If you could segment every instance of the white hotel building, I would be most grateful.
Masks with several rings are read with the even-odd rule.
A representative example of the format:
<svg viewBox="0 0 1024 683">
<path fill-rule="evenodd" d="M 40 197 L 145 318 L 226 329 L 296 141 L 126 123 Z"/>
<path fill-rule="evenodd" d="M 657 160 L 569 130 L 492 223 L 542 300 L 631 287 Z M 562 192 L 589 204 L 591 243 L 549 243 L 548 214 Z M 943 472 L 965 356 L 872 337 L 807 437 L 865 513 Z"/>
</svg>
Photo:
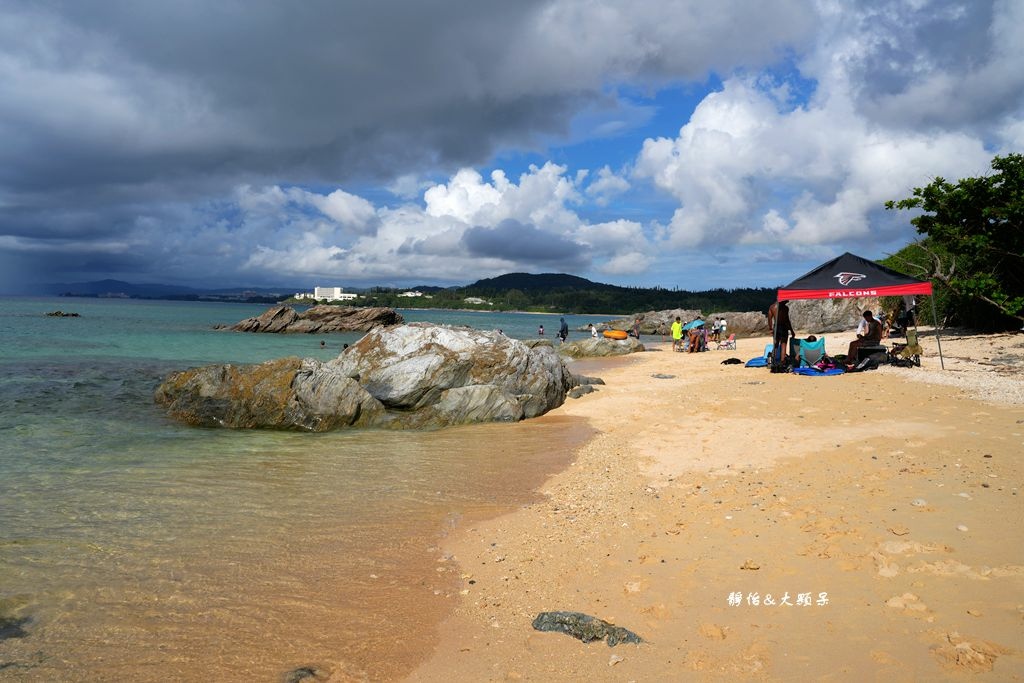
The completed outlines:
<svg viewBox="0 0 1024 683">
<path fill-rule="evenodd" d="M 340 300 L 352 300 L 358 298 L 359 295 L 352 293 L 345 293 L 342 287 L 325 287 L 315 286 L 313 293 L 305 292 L 297 292 L 294 296 L 295 299 L 313 299 L 318 301 L 323 300 L 333 301 Z"/>
</svg>

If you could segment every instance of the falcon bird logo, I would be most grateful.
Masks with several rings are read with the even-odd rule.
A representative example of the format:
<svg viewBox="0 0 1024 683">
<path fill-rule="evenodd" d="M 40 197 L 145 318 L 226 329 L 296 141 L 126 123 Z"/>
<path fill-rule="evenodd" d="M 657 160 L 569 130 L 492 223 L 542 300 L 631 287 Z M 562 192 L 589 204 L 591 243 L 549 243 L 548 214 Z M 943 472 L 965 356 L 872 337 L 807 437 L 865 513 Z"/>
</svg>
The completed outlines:
<svg viewBox="0 0 1024 683">
<path fill-rule="evenodd" d="M 839 285 L 844 286 L 848 285 L 851 283 L 865 279 L 867 275 L 856 273 L 846 272 L 842 272 L 834 276 L 838 281 Z"/>
</svg>

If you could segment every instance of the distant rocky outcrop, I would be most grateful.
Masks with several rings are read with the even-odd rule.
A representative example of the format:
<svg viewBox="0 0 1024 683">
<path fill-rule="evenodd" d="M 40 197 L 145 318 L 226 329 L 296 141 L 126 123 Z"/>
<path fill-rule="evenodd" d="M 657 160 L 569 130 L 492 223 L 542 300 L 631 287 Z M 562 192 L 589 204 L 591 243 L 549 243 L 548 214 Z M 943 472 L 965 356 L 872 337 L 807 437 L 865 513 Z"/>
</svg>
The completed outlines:
<svg viewBox="0 0 1024 683">
<path fill-rule="evenodd" d="M 399 324 L 404 321 L 401 315 L 391 308 L 377 307 L 353 307 L 329 305 L 320 305 L 314 306 L 303 312 L 298 312 L 289 306 L 279 305 L 271 308 L 259 316 L 243 320 L 227 329 L 234 331 L 272 333 L 303 333 L 314 334 L 336 332 L 368 331 L 376 327 Z"/>
<path fill-rule="evenodd" d="M 475 422 L 512 421 L 538 416 L 562 404 L 569 390 L 580 383 L 550 346 L 533 348 L 499 333 L 421 323 L 374 329 L 332 361 L 288 358 L 248 366 L 216 365 L 171 374 L 156 390 L 155 399 L 174 418 L 192 425 L 320 431 L 354 427 L 410 428 L 425 429 Z"/>
<path fill-rule="evenodd" d="M 813 333 L 818 334 L 828 332 L 850 331 L 855 329 L 861 320 L 864 309 L 878 313 L 881 309 L 879 300 L 875 298 L 857 298 L 855 299 L 827 299 L 790 301 L 789 306 L 794 328 L 799 332 Z"/>
<path fill-rule="evenodd" d="M 856 328 L 864 310 L 880 311 L 879 300 L 875 298 L 798 300 L 789 302 L 791 319 L 797 332 L 818 334 L 828 332 L 848 331 Z M 727 320 L 727 331 L 740 337 L 763 336 L 770 334 L 766 312 L 714 312 L 703 316 L 699 311 L 676 309 L 661 311 L 652 311 L 606 322 L 603 326 L 612 329 L 631 330 L 635 319 L 640 318 L 641 336 L 667 333 L 677 315 L 684 324 L 701 315 L 709 327 L 717 316 Z"/>
<path fill-rule="evenodd" d="M 667 309 L 669 310 L 643 312 L 627 317 L 608 321 L 599 326 L 599 329 L 611 329 L 632 331 L 635 319 L 640 319 L 640 336 L 661 334 L 663 329 L 666 335 L 677 316 L 685 323 L 700 315 L 700 311 L 685 309 Z"/>
<path fill-rule="evenodd" d="M 601 357 L 616 356 L 645 351 L 645 346 L 632 336 L 622 340 L 614 340 L 602 337 L 590 337 L 565 342 L 557 347 L 558 353 L 572 358 Z"/>
<path fill-rule="evenodd" d="M 55 310 L 57 311 L 47 312 L 45 315 L 49 317 L 80 317 L 80 314 L 76 312 L 66 312 L 59 310 Z"/>
</svg>

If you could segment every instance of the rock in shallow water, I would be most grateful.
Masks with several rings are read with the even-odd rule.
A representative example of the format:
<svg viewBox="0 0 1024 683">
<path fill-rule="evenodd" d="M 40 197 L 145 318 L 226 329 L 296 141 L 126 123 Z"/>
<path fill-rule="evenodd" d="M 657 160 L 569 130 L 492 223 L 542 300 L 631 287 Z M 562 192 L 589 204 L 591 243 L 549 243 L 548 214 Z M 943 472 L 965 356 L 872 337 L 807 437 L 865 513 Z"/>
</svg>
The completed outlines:
<svg viewBox="0 0 1024 683">
<path fill-rule="evenodd" d="M 172 374 L 156 389 L 155 399 L 174 418 L 193 425 L 321 431 L 352 427 L 431 428 L 476 422 L 513 421 L 538 416 L 563 403 L 568 390 L 577 382 L 551 347 L 532 348 L 499 333 L 421 323 L 374 329 L 336 359 L 325 363 L 312 359 L 286 358 L 255 365 L 231 365 L 209 366 Z"/>
</svg>

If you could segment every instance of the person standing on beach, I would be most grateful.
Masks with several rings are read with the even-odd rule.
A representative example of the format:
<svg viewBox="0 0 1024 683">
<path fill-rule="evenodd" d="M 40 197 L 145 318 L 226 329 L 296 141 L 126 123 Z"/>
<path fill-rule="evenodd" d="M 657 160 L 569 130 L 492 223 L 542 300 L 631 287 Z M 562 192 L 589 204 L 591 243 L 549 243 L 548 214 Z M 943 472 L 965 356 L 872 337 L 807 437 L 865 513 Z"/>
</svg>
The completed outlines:
<svg viewBox="0 0 1024 683">
<path fill-rule="evenodd" d="M 563 344 L 566 341 L 569 331 L 568 325 L 567 324 L 564 318 L 560 318 L 560 326 L 558 334 L 558 336 Z"/>
<path fill-rule="evenodd" d="M 638 341 L 640 338 L 640 319 L 636 318 L 633 325 L 632 331 L 634 336 Z"/>
<path fill-rule="evenodd" d="M 683 337 L 681 318 L 677 316 L 671 326 L 671 334 L 673 341 L 672 350 L 676 351 L 680 350 L 680 346 L 682 341 L 682 335 Z"/>
<path fill-rule="evenodd" d="M 592 325 L 594 324 L 588 324 L 588 329 L 590 330 L 592 338 L 596 338 L 598 337 L 598 333 L 597 328 Z"/>
<path fill-rule="evenodd" d="M 782 300 L 770 306 L 768 312 L 768 321 L 769 327 L 772 331 L 773 345 L 773 356 L 779 363 L 788 353 L 788 341 L 790 337 L 797 338 L 791 322 L 788 307 L 788 300 Z"/>
</svg>

